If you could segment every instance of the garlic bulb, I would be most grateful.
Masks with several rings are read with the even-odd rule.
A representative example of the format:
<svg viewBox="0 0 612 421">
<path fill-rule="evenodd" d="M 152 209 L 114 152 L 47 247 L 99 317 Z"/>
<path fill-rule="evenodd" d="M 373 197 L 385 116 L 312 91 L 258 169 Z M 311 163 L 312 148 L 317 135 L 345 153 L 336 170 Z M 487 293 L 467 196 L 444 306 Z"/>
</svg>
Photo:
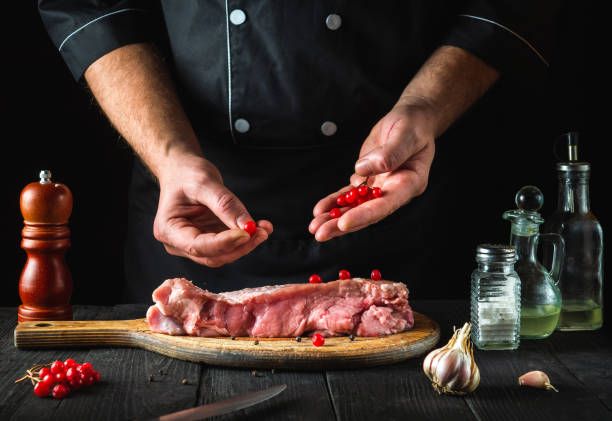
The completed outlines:
<svg viewBox="0 0 612 421">
<path fill-rule="evenodd" d="M 428 354 L 423 363 L 423 369 L 425 373 L 432 382 L 433 387 L 439 394 L 444 393 L 459 395 L 463 395 L 474 391 L 478 385 L 480 380 L 480 372 L 474 360 L 472 345 L 470 339 L 470 323 L 466 323 L 460 330 L 456 330 L 447 345 L 443 347 L 432 351 Z"/>
</svg>

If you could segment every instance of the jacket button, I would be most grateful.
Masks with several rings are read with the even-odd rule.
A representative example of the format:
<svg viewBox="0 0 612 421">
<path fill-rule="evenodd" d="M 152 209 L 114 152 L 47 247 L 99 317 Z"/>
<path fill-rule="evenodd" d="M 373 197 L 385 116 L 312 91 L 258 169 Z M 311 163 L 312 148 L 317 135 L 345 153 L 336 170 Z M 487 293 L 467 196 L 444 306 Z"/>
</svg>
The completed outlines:
<svg viewBox="0 0 612 421">
<path fill-rule="evenodd" d="M 333 122 L 329 121 L 325 121 L 321 126 L 320 129 L 324 136 L 330 136 L 334 135 L 337 131 L 337 125 Z"/>
<path fill-rule="evenodd" d="M 340 15 L 336 14 L 331 14 L 329 15 L 328 15 L 325 21 L 326 25 L 330 30 L 334 31 L 340 28 L 342 24 L 342 19 Z"/>
<path fill-rule="evenodd" d="M 240 133 L 245 133 L 249 131 L 250 129 L 250 124 L 246 119 L 240 118 L 234 121 L 234 129 Z"/>
<path fill-rule="evenodd" d="M 230 13 L 229 18 L 231 23 L 235 25 L 240 25 L 246 21 L 246 15 L 244 11 L 240 9 L 235 9 Z"/>
</svg>

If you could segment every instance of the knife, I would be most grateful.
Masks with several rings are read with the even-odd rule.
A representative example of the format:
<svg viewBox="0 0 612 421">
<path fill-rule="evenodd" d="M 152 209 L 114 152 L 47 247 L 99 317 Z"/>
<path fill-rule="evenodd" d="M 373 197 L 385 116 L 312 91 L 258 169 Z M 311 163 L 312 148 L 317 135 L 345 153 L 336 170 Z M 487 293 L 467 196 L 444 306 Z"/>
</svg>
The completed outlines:
<svg viewBox="0 0 612 421">
<path fill-rule="evenodd" d="M 145 421 L 187 421 L 198 420 L 216 415 L 224 414 L 254 405 L 276 396 L 286 389 L 287 385 L 283 384 L 255 392 L 238 396 L 228 399 L 176 412 L 148 419 Z"/>
</svg>

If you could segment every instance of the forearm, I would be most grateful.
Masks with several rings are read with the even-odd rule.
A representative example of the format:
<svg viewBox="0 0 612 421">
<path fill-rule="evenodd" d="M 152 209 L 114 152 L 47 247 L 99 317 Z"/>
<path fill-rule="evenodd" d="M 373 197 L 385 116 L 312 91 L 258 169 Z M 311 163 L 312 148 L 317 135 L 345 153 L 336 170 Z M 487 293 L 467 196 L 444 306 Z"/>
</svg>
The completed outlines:
<svg viewBox="0 0 612 421">
<path fill-rule="evenodd" d="M 438 137 L 493 85 L 499 77 L 499 73 L 494 69 L 470 53 L 457 47 L 444 46 L 437 49 L 425 63 L 407 86 L 398 101 L 397 105 L 410 105 L 416 103 L 424 103 L 432 109 L 432 113 L 434 137 Z"/>
<path fill-rule="evenodd" d="M 131 44 L 112 51 L 94 62 L 85 73 L 85 77 L 97 101 L 113 125 L 158 178 L 167 169 L 175 165 L 186 156 L 201 156 L 202 152 L 194 132 L 180 103 L 165 65 L 152 46 L 145 44 Z"/>
</svg>

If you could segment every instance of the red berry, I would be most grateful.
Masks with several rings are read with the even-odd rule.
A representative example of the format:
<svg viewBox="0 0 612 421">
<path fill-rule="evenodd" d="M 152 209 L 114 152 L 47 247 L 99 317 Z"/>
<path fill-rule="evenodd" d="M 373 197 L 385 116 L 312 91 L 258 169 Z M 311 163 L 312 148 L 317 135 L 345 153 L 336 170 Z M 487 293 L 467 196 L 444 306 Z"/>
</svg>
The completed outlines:
<svg viewBox="0 0 612 421">
<path fill-rule="evenodd" d="M 249 221 L 244 224 L 243 229 L 245 231 L 251 235 L 251 236 L 255 233 L 256 229 L 256 223 L 253 221 Z"/>
<path fill-rule="evenodd" d="M 98 383 L 100 380 L 101 376 L 99 372 L 95 370 L 92 372 L 92 376 L 94 380 L 94 383 Z"/>
<path fill-rule="evenodd" d="M 86 386 L 91 386 L 94 382 L 94 378 L 91 374 L 87 374 L 89 375 L 83 377 L 82 380 L 83 385 Z"/>
<path fill-rule="evenodd" d="M 381 280 L 382 278 L 381 272 L 379 270 L 375 269 L 371 271 L 371 279 L 377 281 Z"/>
<path fill-rule="evenodd" d="M 50 369 L 52 374 L 57 374 L 64 371 L 64 363 L 60 361 L 57 361 L 53 362 Z"/>
<path fill-rule="evenodd" d="M 351 190 L 345 194 L 345 199 L 346 203 L 350 205 L 356 201 L 358 196 L 356 189 L 353 189 Z"/>
<path fill-rule="evenodd" d="M 46 367 L 44 367 L 40 369 L 38 373 L 40 379 L 43 379 L 46 375 L 51 374 L 51 372 L 50 368 Z"/>
<path fill-rule="evenodd" d="M 34 387 L 34 392 L 36 395 L 40 397 L 44 397 L 48 395 L 50 391 L 50 386 L 47 384 L 43 382 L 38 382 Z"/>
<path fill-rule="evenodd" d="M 79 377 L 69 381 L 69 386 L 71 390 L 76 390 L 80 389 L 83 385 L 83 380 Z"/>
<path fill-rule="evenodd" d="M 351 277 L 350 271 L 346 270 L 343 269 L 339 271 L 339 279 L 341 280 L 350 279 Z"/>
<path fill-rule="evenodd" d="M 68 380 L 66 376 L 65 372 L 60 372 L 54 375 L 56 384 L 64 383 L 67 383 Z"/>
<path fill-rule="evenodd" d="M 338 208 L 334 208 L 330 210 L 330 214 L 329 212 L 331 218 L 336 219 L 334 218 L 339 218 L 342 214 L 341 210 Z"/>
<path fill-rule="evenodd" d="M 358 204 L 356 205 L 360 205 L 368 201 L 369 200 L 365 197 L 362 197 L 358 198 L 358 199 L 356 203 Z"/>
<path fill-rule="evenodd" d="M 319 347 L 323 345 L 325 341 L 325 338 L 320 334 L 319 333 L 315 333 L 313 336 L 312 341 L 313 345 L 317 347 Z"/>
<path fill-rule="evenodd" d="M 41 382 L 45 383 L 50 389 L 54 384 L 55 386 L 56 382 L 55 375 L 51 374 L 47 374 L 42 378 Z"/>
<path fill-rule="evenodd" d="M 62 384 L 58 384 L 53 387 L 52 394 L 55 399 L 62 399 L 68 395 L 70 391 L 69 387 L 66 385 Z"/>
<path fill-rule="evenodd" d="M 345 194 L 341 194 L 341 195 L 337 197 L 336 202 L 338 206 L 342 207 L 347 205 L 345 197 Z"/>
<path fill-rule="evenodd" d="M 82 364 L 82 373 L 88 375 L 92 373 L 93 369 L 92 365 L 90 362 L 86 362 Z"/>
<path fill-rule="evenodd" d="M 65 369 L 67 369 L 76 365 L 75 359 L 69 358 L 64 361 L 64 365 Z"/>
<path fill-rule="evenodd" d="M 372 196 L 376 198 L 377 198 L 382 196 L 382 190 L 378 187 L 374 187 L 372 190 Z"/>
<path fill-rule="evenodd" d="M 368 193 L 368 187 L 364 185 L 360 185 L 357 189 L 358 193 L 359 196 L 363 197 L 367 195 Z"/>
<path fill-rule="evenodd" d="M 70 381 L 74 380 L 72 379 L 77 379 L 81 376 L 79 372 L 77 371 L 76 367 L 69 367 L 66 371 L 66 378 Z"/>
<path fill-rule="evenodd" d="M 309 277 L 309 283 L 321 283 L 322 281 L 321 277 L 319 275 L 315 274 L 314 274 Z"/>
</svg>

